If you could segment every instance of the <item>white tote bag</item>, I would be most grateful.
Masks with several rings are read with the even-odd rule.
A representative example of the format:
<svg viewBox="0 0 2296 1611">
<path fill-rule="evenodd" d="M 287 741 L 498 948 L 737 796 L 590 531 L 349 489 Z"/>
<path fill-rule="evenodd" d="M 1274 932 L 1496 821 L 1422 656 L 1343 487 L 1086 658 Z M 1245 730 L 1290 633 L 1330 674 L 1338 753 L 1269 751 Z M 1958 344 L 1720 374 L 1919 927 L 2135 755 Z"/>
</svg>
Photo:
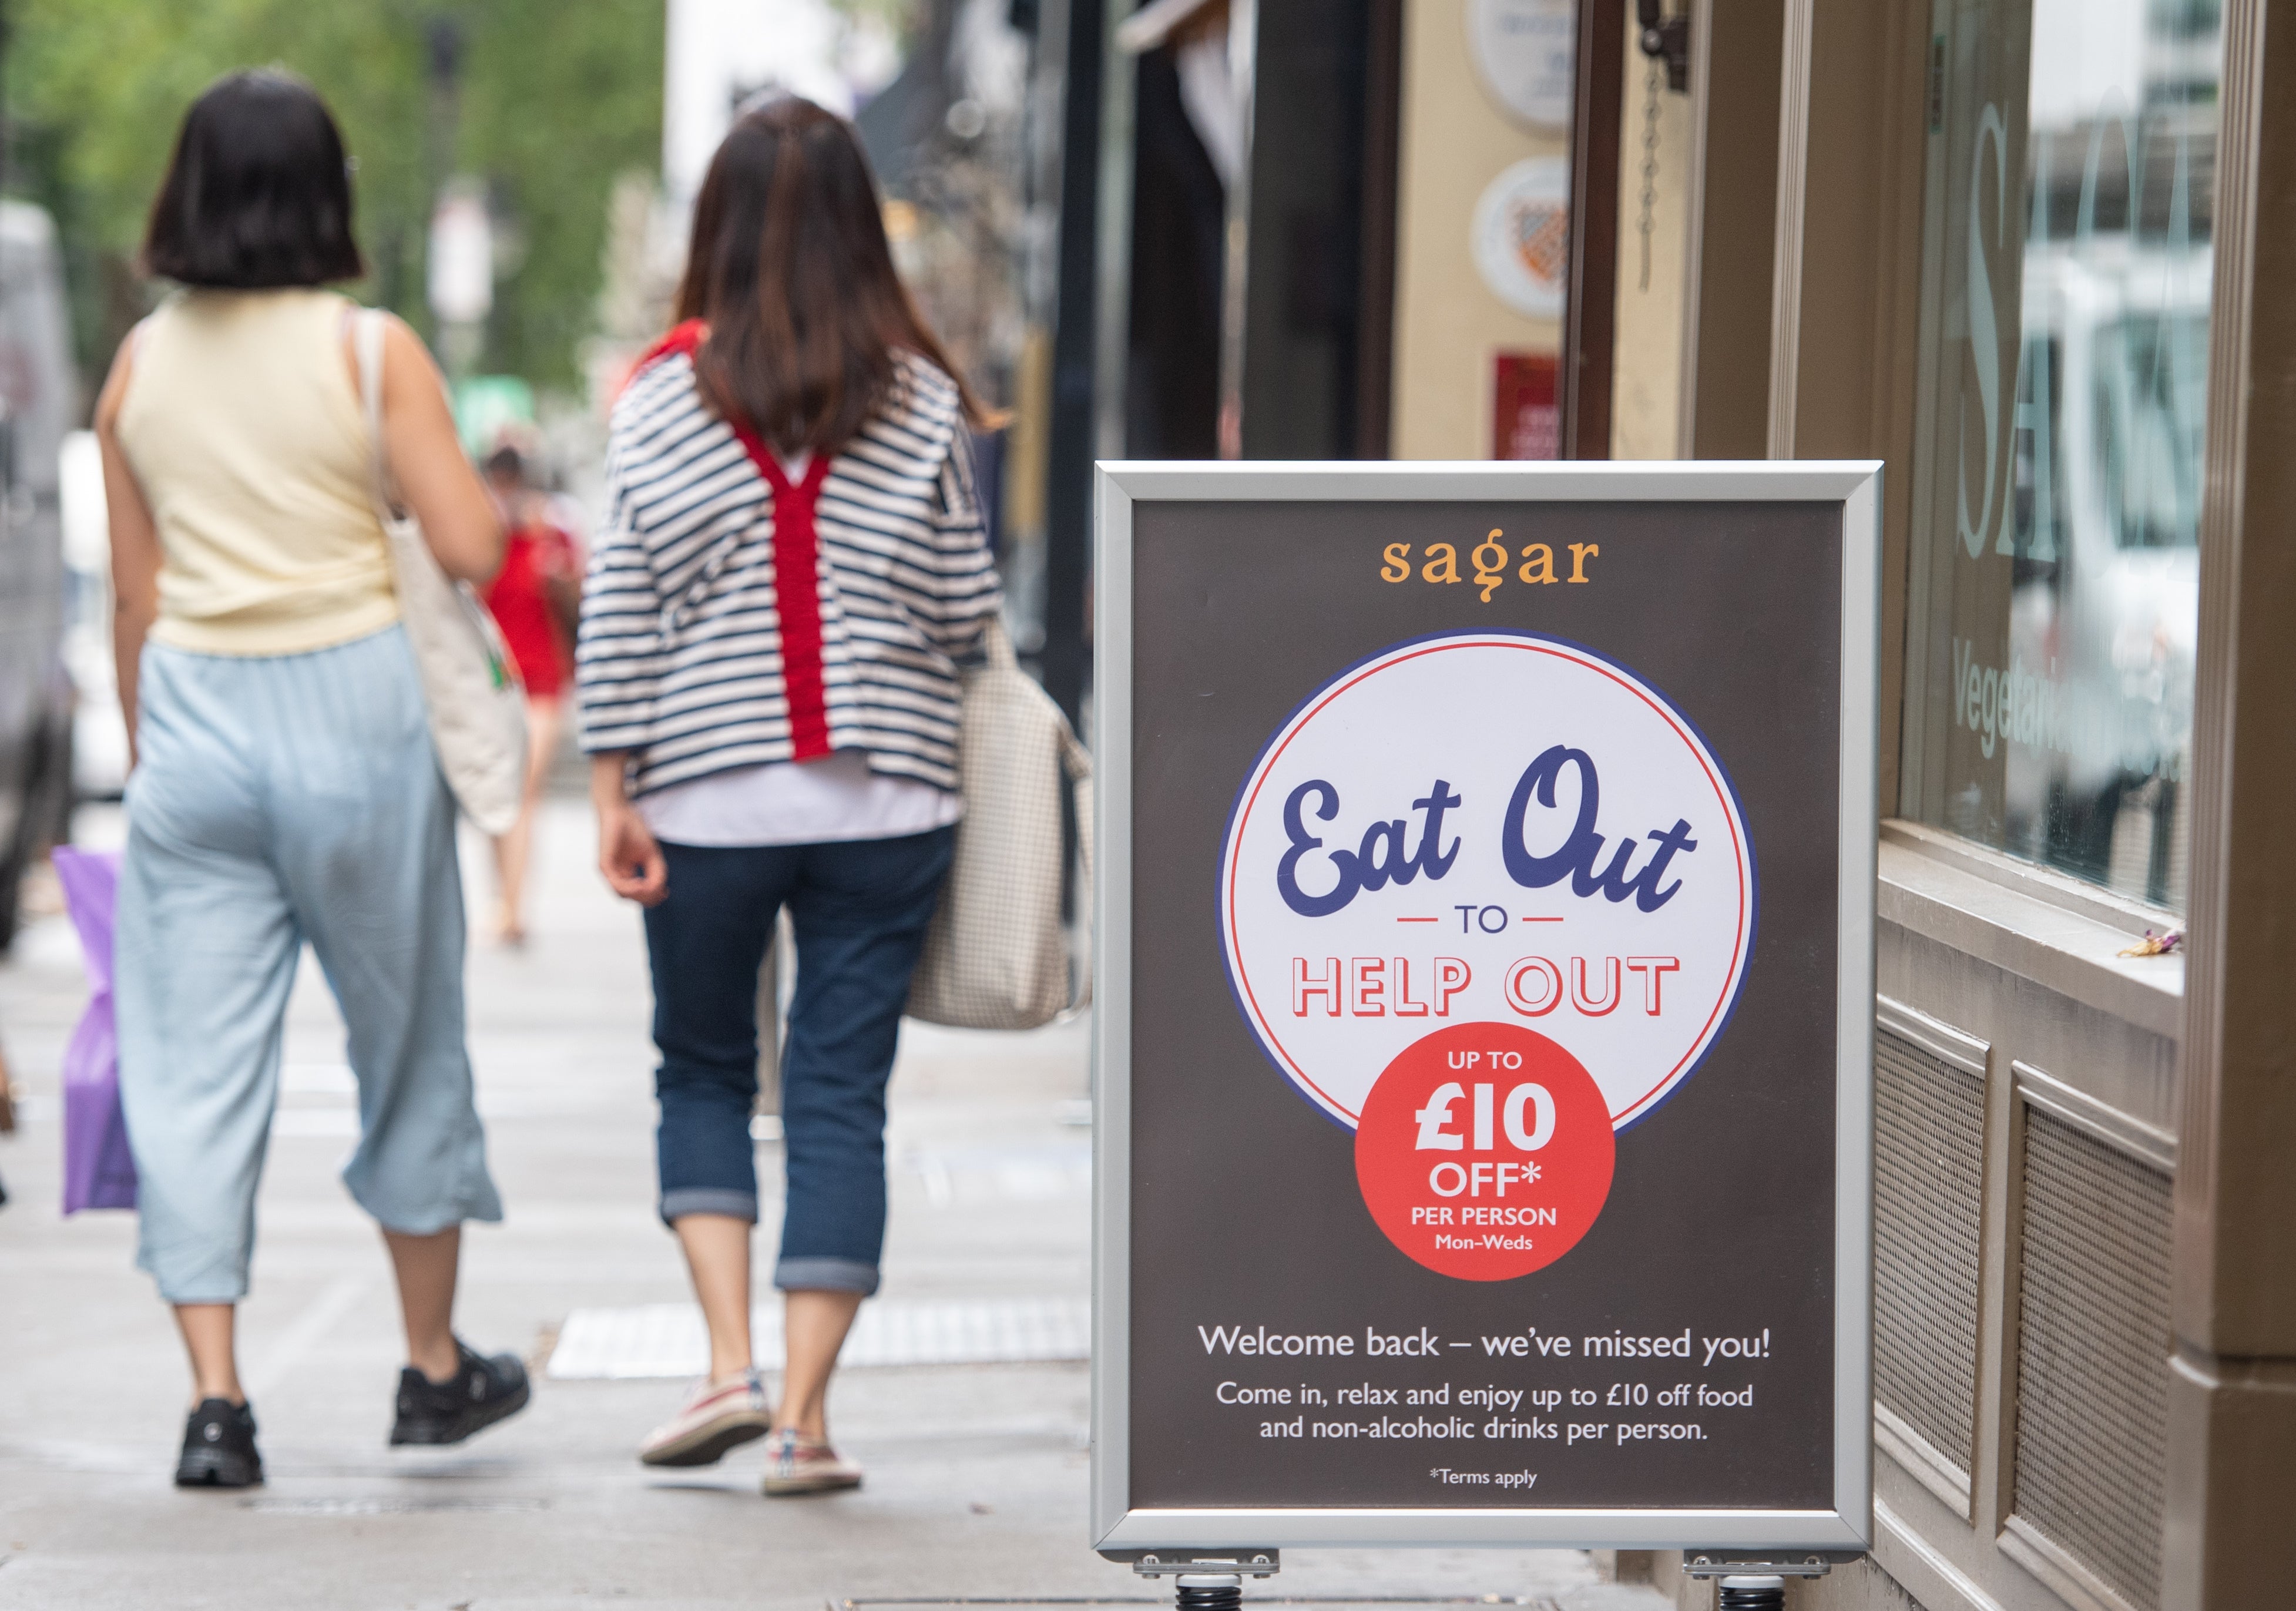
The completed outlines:
<svg viewBox="0 0 2296 1611">
<path fill-rule="evenodd" d="M 1020 668 L 1002 621 L 991 621 L 987 636 L 988 664 L 964 675 L 959 747 L 960 787 L 966 810 L 957 827 L 953 866 L 914 975 L 906 1010 L 911 1017 L 962 1029 L 1023 1030 L 1037 1027 L 1089 999 L 1089 973 L 1071 990 L 1070 949 L 1061 916 L 1063 848 L 1061 787 L 1063 773 L 1074 785 L 1082 865 L 1083 927 L 1089 933 L 1093 810 L 1091 760 L 1055 702 Z"/>
<path fill-rule="evenodd" d="M 374 498 L 391 552 L 403 627 L 419 668 L 434 744 L 443 771 L 462 810 L 483 832 L 498 836 L 515 826 L 522 798 L 528 736 L 523 686 L 493 619 L 469 585 L 449 579 L 432 554 L 415 520 L 395 505 L 387 484 L 381 411 L 383 314 L 371 309 L 357 313 L 354 334 L 364 413 L 374 446 Z"/>
</svg>

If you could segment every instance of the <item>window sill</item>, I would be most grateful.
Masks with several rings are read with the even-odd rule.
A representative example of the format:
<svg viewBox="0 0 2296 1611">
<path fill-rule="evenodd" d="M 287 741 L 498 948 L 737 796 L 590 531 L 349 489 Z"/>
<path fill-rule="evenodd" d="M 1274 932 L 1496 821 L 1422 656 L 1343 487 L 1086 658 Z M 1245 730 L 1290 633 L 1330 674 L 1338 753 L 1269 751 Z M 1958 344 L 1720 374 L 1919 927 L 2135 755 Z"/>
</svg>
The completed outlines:
<svg viewBox="0 0 2296 1611">
<path fill-rule="evenodd" d="M 2145 931 L 2175 924 L 2174 916 L 2010 860 L 1923 826 L 1892 819 L 1880 825 L 1878 916 L 2170 1040 L 2180 1037 L 2185 966 L 2181 954 L 2129 958 L 2116 955 Z"/>
</svg>

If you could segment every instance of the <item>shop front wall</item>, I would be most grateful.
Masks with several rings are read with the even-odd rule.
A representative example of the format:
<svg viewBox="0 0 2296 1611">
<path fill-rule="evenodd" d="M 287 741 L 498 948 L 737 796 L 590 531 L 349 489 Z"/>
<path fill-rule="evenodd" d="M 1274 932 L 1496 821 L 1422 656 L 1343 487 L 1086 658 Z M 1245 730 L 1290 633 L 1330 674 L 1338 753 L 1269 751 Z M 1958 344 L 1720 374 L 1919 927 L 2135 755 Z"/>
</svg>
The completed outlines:
<svg viewBox="0 0 2296 1611">
<path fill-rule="evenodd" d="M 1923 1606 L 2152 1611 L 2162 1604 L 2182 959 L 2175 948 L 2189 884 L 2192 742 L 2221 18 L 2215 0 L 1934 0 L 1926 12 L 1926 93 L 1920 107 L 1921 220 L 1911 431 L 1888 473 L 1909 476 L 1898 816 L 1882 824 L 1876 1052 L 1876 1566 Z M 1803 1604 L 1864 1604 L 1856 1573 Z"/>
<path fill-rule="evenodd" d="M 1570 117 L 1569 51 L 1576 9 L 1566 0 L 1420 0 L 1405 7 L 1391 454 L 1401 459 L 1555 458 L 1560 426 L 1557 373 L 1567 263 Z M 1538 41 L 1559 41 L 1561 59 L 1540 62 Z"/>
</svg>

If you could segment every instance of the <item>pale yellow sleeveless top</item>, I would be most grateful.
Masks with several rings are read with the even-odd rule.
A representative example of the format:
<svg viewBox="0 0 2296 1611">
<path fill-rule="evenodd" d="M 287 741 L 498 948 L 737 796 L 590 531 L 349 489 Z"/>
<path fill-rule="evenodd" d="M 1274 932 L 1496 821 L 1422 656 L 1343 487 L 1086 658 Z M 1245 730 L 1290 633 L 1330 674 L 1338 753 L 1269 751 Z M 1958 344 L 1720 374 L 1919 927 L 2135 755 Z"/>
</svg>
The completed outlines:
<svg viewBox="0 0 2296 1611">
<path fill-rule="evenodd" d="M 193 291 L 173 298 L 139 328 L 117 426 L 118 440 L 154 517 L 162 552 L 154 641 L 197 653 L 253 656 L 304 653 L 371 635 L 399 619 L 387 542 L 372 499 L 373 446 L 344 356 L 344 298 L 324 290 L 294 289 L 255 292 Z"/>
</svg>

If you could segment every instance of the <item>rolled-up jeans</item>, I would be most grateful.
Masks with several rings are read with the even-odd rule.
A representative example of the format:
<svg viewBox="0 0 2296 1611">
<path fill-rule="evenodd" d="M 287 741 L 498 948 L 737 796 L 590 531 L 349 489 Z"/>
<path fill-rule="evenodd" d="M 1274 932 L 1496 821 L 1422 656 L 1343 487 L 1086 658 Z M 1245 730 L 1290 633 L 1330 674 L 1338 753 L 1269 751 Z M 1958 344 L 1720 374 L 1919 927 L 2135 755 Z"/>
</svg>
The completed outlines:
<svg viewBox="0 0 2296 1611">
<path fill-rule="evenodd" d="M 954 850 L 954 827 L 896 838 L 770 847 L 699 847 L 663 843 L 668 893 L 644 916 L 655 999 L 660 1213 L 666 1224 L 696 1212 L 758 1220 L 758 1198 L 750 1122 L 758 1090 L 758 978 L 782 906 L 790 907 L 797 944 L 797 978 L 781 1068 L 787 1197 L 775 1285 L 783 1289 L 876 1292 L 886 1219 L 885 1100 L 904 1002 Z"/>
</svg>

